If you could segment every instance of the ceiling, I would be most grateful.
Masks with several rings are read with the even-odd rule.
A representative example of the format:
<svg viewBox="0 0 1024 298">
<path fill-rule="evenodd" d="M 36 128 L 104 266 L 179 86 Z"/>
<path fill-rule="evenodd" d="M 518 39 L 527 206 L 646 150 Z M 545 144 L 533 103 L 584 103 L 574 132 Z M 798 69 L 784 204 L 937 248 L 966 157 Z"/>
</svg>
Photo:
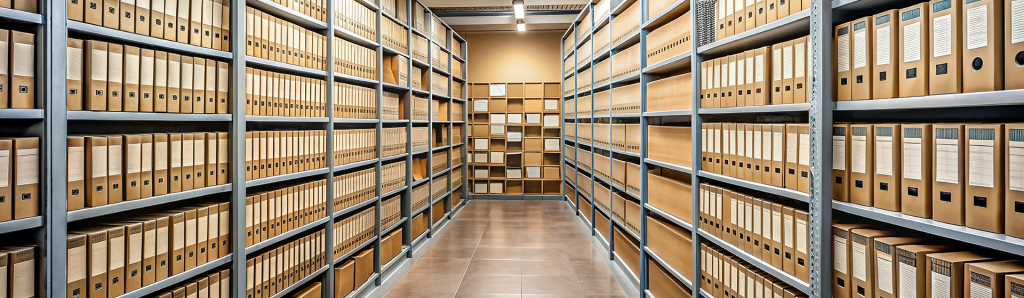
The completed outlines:
<svg viewBox="0 0 1024 298">
<path fill-rule="evenodd" d="M 515 20 L 512 9 L 511 0 L 419 0 L 455 30 L 461 32 L 500 31 L 516 31 Z M 527 7 L 525 20 L 527 31 L 548 30 L 565 30 L 589 1 L 585 0 L 524 0 Z"/>
</svg>

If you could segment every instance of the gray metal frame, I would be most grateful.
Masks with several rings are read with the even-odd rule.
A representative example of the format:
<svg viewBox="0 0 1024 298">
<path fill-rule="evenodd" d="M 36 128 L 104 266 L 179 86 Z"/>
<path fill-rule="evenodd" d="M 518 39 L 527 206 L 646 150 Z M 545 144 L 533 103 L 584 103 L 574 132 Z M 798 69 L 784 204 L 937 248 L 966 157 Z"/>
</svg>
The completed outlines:
<svg viewBox="0 0 1024 298">
<path fill-rule="evenodd" d="M 248 66 L 324 79 L 327 84 L 326 99 L 331 106 L 334 81 L 376 86 L 378 93 L 378 116 L 381 111 L 383 83 L 379 80 L 369 80 L 334 73 L 333 37 L 340 37 L 378 50 L 378 64 L 382 66 L 385 47 L 381 46 L 380 21 L 385 17 L 379 6 L 364 0 L 357 1 L 377 12 L 377 40 L 372 41 L 353 34 L 334 25 L 334 1 L 325 1 L 328 19 L 320 21 L 267 0 L 230 0 L 232 9 L 229 22 L 231 51 L 218 51 L 68 20 L 65 1 L 40 1 L 39 14 L 0 8 L 0 20 L 33 26 L 36 33 L 37 92 L 37 109 L 18 110 L 0 109 L 0 120 L 22 119 L 41 121 L 40 127 L 29 129 L 26 134 L 41 136 L 41 216 L 0 223 L 0 233 L 28 231 L 39 246 L 40 271 L 43 275 L 36 289 L 41 297 L 66 297 L 67 234 L 72 222 L 117 214 L 133 214 L 134 210 L 214 194 L 231 192 L 231 254 L 122 296 L 129 298 L 148 296 L 222 266 L 231 267 L 231 297 L 244 297 L 247 254 L 275 245 L 292 236 L 319 230 L 325 231 L 325 253 L 328 263 L 298 283 L 274 296 L 283 297 L 310 281 L 323 279 L 324 297 L 333 297 L 333 266 L 354 252 L 340 258 L 333 257 L 333 223 L 355 210 L 374 204 L 379 219 L 381 197 L 335 213 L 333 199 L 327 199 L 328 217 L 250 247 L 245 246 L 245 200 L 247 187 L 294 179 L 319 177 L 332 181 L 334 173 L 368 165 L 379 171 L 385 159 L 380 158 L 334 167 L 333 142 L 326 143 L 328 168 L 250 181 L 245 181 L 245 124 L 264 122 L 322 123 L 328 137 L 332 137 L 335 123 L 372 123 L 379 133 L 386 121 L 375 119 L 336 119 L 329 110 L 326 117 L 286 117 L 246 116 L 245 108 L 245 70 Z M 143 121 L 218 122 L 227 123 L 230 139 L 231 172 L 230 183 L 109 206 L 67 212 L 67 156 L 66 151 L 69 121 Z M 230 62 L 230 92 L 233 103 L 227 115 L 172 114 L 152 113 L 66 111 L 66 52 L 69 33 Z M 253 6 L 327 36 L 327 71 L 322 71 L 245 56 L 245 6 Z M 409 198 L 411 187 L 400 191 L 405 219 L 394 227 L 411 228 Z M 370 279 L 381 284 L 380 236 L 362 245 L 374 244 L 376 272 Z M 460 155 L 465 159 L 466 133 L 457 141 L 450 137 L 456 124 L 466 131 L 466 121 L 448 121 L 449 143 L 462 143 Z M 467 188 L 462 187 L 446 192 L 445 197 L 459 190 L 463 201 L 457 206 L 446 205 L 446 221 L 467 202 Z M 468 118 L 467 87 L 460 95 L 444 94 L 438 97 L 463 103 L 463 114 Z M 452 30 L 444 44 L 456 37 L 462 44 L 463 55 L 468 55 L 468 43 Z M 463 170 L 463 185 L 467 184 L 466 165 L 464 161 L 461 165 L 451 165 L 444 176 L 457 166 Z M 356 296 L 369 287 L 368 281 L 348 296 Z M 327 198 L 334 198 L 333 183 L 327 183 Z M 449 51 L 447 59 L 459 59 L 466 68 L 467 59 L 453 57 Z M 408 0 L 410 22 L 415 1 Z M 451 158 L 453 145 L 429 150 L 448 150 Z M 403 243 L 412 246 L 411 236 L 407 232 Z M 396 261 L 407 260 L 412 254 L 400 254 Z M 376 231 L 379 236 L 382 229 L 377 221 Z M 442 225 L 432 225 L 429 235 L 433 235 L 433 229 Z M 412 155 L 406 154 L 406 161 L 411 162 Z M 438 73 L 451 74 L 449 68 Z M 458 81 L 465 83 L 465 76 Z M 432 206 L 423 212 L 431 212 Z"/>
</svg>

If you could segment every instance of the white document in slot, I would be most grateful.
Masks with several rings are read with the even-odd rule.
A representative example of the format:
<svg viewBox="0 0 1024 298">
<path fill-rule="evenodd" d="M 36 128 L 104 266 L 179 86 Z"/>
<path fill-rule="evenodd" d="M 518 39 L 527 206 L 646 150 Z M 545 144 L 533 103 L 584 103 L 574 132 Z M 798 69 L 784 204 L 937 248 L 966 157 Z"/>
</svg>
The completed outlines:
<svg viewBox="0 0 1024 298">
<path fill-rule="evenodd" d="M 505 124 L 505 115 L 503 114 L 492 114 L 491 117 L 491 124 Z"/>
<path fill-rule="evenodd" d="M 559 116 L 557 115 L 545 115 L 544 118 L 544 126 L 547 127 L 559 127 Z"/>
<path fill-rule="evenodd" d="M 539 114 L 527 114 L 526 117 L 527 123 L 537 123 L 537 124 L 541 123 L 541 115 Z"/>
<path fill-rule="evenodd" d="M 520 132 L 508 132 L 507 137 L 508 141 L 511 142 L 521 142 L 522 140 L 522 133 Z"/>
<path fill-rule="evenodd" d="M 544 103 L 544 110 L 558 110 L 558 101 L 556 100 L 545 100 Z"/>
<path fill-rule="evenodd" d="M 527 173 L 527 178 L 541 178 L 541 167 L 526 167 Z"/>
<path fill-rule="evenodd" d="M 491 129 L 490 130 L 492 135 L 500 135 L 505 133 L 505 126 L 503 125 L 490 125 Z"/>
<path fill-rule="evenodd" d="M 490 92 L 489 92 L 491 97 L 501 97 L 506 95 L 506 85 L 504 84 L 490 84 Z"/>
<path fill-rule="evenodd" d="M 503 182 L 492 182 L 490 186 L 490 193 L 495 194 L 499 194 L 503 192 Z"/>
<path fill-rule="evenodd" d="M 549 138 L 550 139 L 545 139 L 544 148 L 545 151 L 557 151 L 559 147 L 560 140 L 559 139 Z"/>
<path fill-rule="evenodd" d="M 522 114 L 508 114 L 507 121 L 510 124 L 517 123 L 515 124 L 522 123 Z"/>
<path fill-rule="evenodd" d="M 490 157 L 491 163 L 496 164 L 504 164 L 504 152 L 490 152 Z"/>
<path fill-rule="evenodd" d="M 507 178 L 512 179 L 522 179 L 522 169 L 520 168 L 508 168 L 507 171 Z"/>
<path fill-rule="evenodd" d="M 487 150 L 489 147 L 489 139 L 475 139 L 474 149 L 479 150 Z"/>
<path fill-rule="evenodd" d="M 489 170 L 486 168 L 481 168 L 483 169 L 477 168 L 474 172 L 474 178 L 488 178 L 488 176 Z"/>
<path fill-rule="evenodd" d="M 488 110 L 488 100 L 484 99 L 476 99 L 474 100 L 473 101 L 474 107 L 474 111 L 479 112 L 487 112 Z"/>
</svg>

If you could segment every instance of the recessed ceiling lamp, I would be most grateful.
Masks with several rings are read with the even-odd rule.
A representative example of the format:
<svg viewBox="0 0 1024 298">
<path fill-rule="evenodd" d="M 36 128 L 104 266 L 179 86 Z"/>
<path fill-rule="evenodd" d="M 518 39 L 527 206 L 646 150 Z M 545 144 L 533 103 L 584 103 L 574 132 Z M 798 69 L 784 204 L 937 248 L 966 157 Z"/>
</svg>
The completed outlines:
<svg viewBox="0 0 1024 298">
<path fill-rule="evenodd" d="M 516 19 L 523 19 L 525 16 L 525 5 L 524 0 L 512 0 L 512 2 L 514 13 Z"/>
<path fill-rule="evenodd" d="M 517 21 L 517 31 L 526 31 L 525 24 L 525 22 L 521 19 Z"/>
</svg>

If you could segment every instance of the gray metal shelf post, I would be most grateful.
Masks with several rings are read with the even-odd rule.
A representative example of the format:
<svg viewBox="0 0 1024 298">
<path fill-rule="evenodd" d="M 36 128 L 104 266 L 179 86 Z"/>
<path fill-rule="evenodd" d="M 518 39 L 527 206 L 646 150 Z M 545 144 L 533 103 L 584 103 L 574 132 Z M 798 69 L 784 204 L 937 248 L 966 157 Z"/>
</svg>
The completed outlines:
<svg viewBox="0 0 1024 298">
<path fill-rule="evenodd" d="M 232 297 L 243 297 L 246 292 L 246 263 L 247 257 L 245 253 L 246 244 L 244 231 L 246 223 L 245 218 L 246 179 L 245 174 L 245 134 L 246 128 L 245 105 L 236 104 L 245 102 L 245 77 L 246 65 L 245 61 L 246 51 L 245 46 L 246 36 L 240 33 L 246 32 L 245 9 L 236 9 L 247 5 L 245 0 L 231 0 L 231 7 L 236 8 L 231 10 L 230 22 L 233 33 L 230 37 L 230 45 L 232 54 L 231 69 L 231 89 L 232 103 L 236 103 L 231 105 L 232 121 L 230 126 L 231 150 L 231 179 L 232 183 L 231 206 L 231 260 L 231 280 Z"/>
<path fill-rule="evenodd" d="M 44 65 L 43 74 L 36 76 L 37 86 L 49 88 L 37 88 L 38 93 L 37 106 L 41 100 L 45 114 L 42 135 L 42 156 L 47 157 L 42 159 L 42 201 L 42 214 L 45 223 L 44 227 L 37 229 L 34 237 L 38 245 L 46 250 L 36 253 L 43 259 L 42 270 L 49 278 L 37 287 L 38 293 L 47 293 L 49 297 L 67 297 L 66 289 L 67 249 L 67 170 L 67 116 L 66 91 L 67 12 L 66 1 L 42 1 L 40 10 L 44 15 L 45 20 L 37 36 L 36 49 L 37 61 Z"/>
<path fill-rule="evenodd" d="M 809 82 L 810 92 L 809 130 L 810 134 L 810 160 L 809 203 L 810 237 L 809 241 L 810 281 L 811 293 L 807 293 L 811 298 L 832 297 L 832 192 L 831 169 L 832 158 L 831 133 L 833 122 L 833 109 L 835 105 L 832 98 L 833 90 L 832 46 L 833 14 L 831 0 L 812 0 L 810 10 L 810 27 L 809 50 L 812 57 Z"/>
</svg>

